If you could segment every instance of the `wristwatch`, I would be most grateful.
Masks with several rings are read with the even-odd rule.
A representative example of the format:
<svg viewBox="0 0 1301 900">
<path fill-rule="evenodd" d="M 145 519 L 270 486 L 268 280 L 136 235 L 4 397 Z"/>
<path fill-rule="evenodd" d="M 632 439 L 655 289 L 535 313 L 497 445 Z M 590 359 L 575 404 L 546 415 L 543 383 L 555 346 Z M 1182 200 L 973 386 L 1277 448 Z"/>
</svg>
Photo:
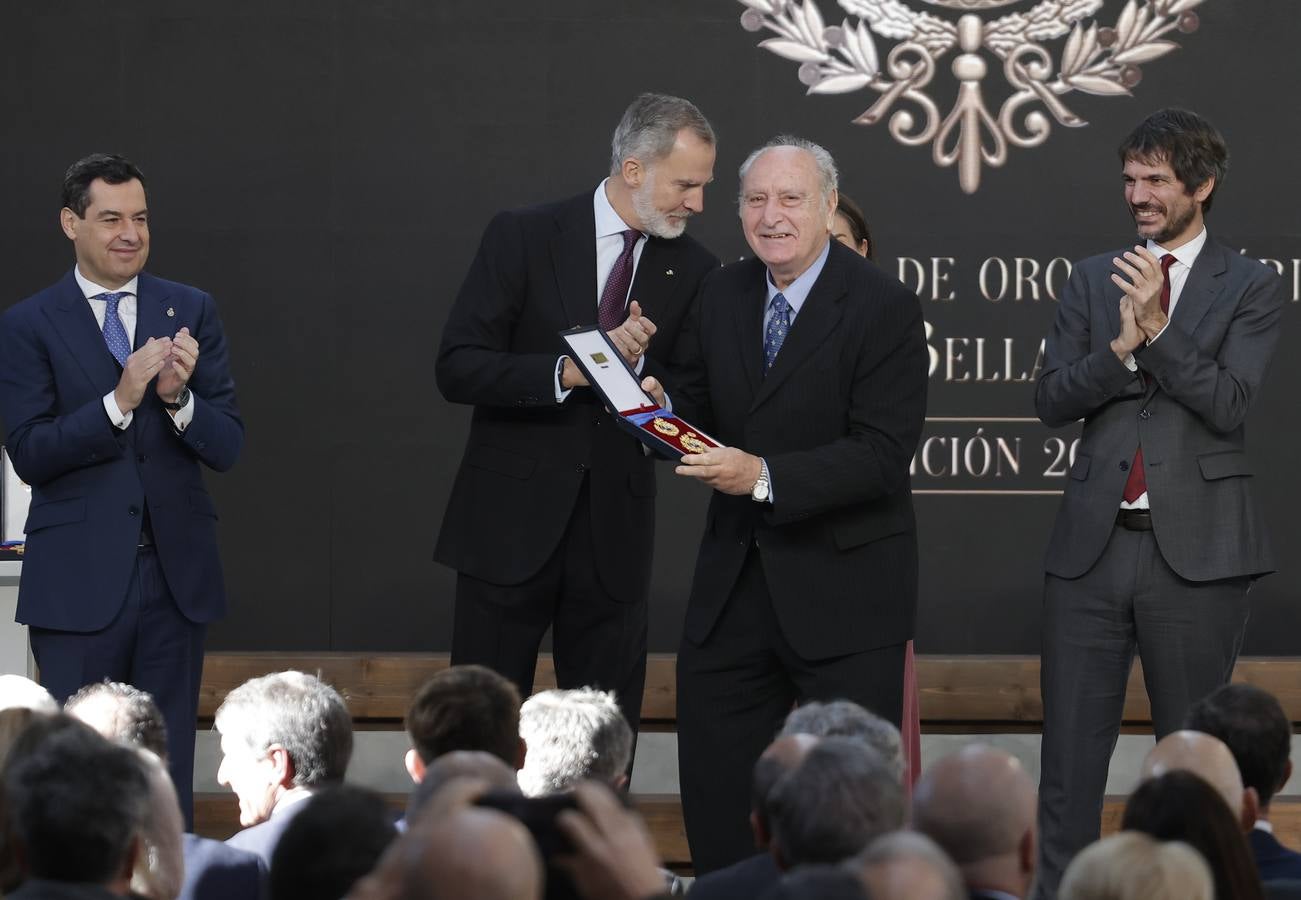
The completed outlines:
<svg viewBox="0 0 1301 900">
<path fill-rule="evenodd" d="M 761 471 L 756 481 L 751 490 L 751 496 L 754 501 L 762 503 L 768 500 L 770 493 L 770 486 L 768 470 L 765 462 L 761 461 Z"/>
<path fill-rule="evenodd" d="M 175 402 L 162 402 L 162 406 L 166 409 L 172 411 L 178 411 L 184 407 L 189 401 L 191 393 L 188 386 L 183 386 L 181 391 L 177 396 Z"/>
</svg>

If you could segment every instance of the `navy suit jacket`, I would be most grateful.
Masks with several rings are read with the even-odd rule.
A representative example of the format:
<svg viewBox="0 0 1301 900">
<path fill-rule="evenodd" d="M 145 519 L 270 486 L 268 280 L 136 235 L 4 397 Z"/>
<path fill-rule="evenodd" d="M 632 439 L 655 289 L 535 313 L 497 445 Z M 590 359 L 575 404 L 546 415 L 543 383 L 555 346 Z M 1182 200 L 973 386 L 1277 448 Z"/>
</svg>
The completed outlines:
<svg viewBox="0 0 1301 900">
<path fill-rule="evenodd" d="M 177 900 L 260 900 L 267 896 L 266 871 L 259 858 L 253 853 L 233 848 L 224 843 L 187 833 L 183 835 L 183 849 L 185 868 L 185 878 Z"/>
<path fill-rule="evenodd" d="M 179 610 L 194 622 L 217 620 L 225 610 L 225 591 L 218 555 L 215 508 L 201 478 L 200 463 L 221 472 L 234 464 L 244 439 L 224 335 L 212 297 L 200 290 L 141 273 L 138 280 L 136 347 L 153 337 L 170 337 L 186 325 L 199 344 L 199 359 L 189 384 L 196 405 L 190 426 L 178 435 L 151 384 L 126 430 L 113 428 L 101 399 L 116 387 L 121 372 L 71 271 L 60 282 L 11 307 L 0 319 L 0 417 L 6 426 L 6 444 L 18 475 L 33 487 L 17 619 L 28 625 L 74 632 L 96 631 L 110 623 L 121 607 L 133 571 L 144 509 L 148 510 L 159 559 Z"/>
<path fill-rule="evenodd" d="M 1282 845 L 1273 834 L 1254 827 L 1247 835 L 1262 881 L 1274 881 L 1284 879 L 1301 879 L 1301 854 Z"/>
<path fill-rule="evenodd" d="M 763 894 L 766 890 L 781 881 L 782 875 L 770 853 L 762 852 L 725 868 L 711 872 L 696 879 L 688 894 L 696 900 L 750 900 Z"/>
</svg>

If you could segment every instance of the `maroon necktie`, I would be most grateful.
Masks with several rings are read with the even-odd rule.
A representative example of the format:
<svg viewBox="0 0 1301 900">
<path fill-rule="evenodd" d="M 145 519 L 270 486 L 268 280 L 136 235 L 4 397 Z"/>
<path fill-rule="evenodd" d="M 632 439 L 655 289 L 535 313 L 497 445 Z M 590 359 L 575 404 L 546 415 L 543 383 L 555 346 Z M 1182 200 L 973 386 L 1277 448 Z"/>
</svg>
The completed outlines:
<svg viewBox="0 0 1301 900">
<path fill-rule="evenodd" d="M 1147 491 L 1141 444 L 1136 451 L 1127 481 L 1124 488 L 1123 499 L 1131 504 Z M 1163 276 L 1163 282 L 1160 302 L 1163 312 L 1168 314 L 1170 302 L 1170 287 L 1169 270 L 1176 260 L 1173 254 L 1168 254 L 1160 259 Z"/>
<path fill-rule="evenodd" d="M 611 331 L 623 323 L 625 303 L 631 283 L 634 268 L 633 253 L 637 242 L 642 236 L 640 232 L 630 229 L 622 232 L 624 248 L 611 270 L 608 277 L 598 305 L 598 325 L 604 331 Z"/>
</svg>

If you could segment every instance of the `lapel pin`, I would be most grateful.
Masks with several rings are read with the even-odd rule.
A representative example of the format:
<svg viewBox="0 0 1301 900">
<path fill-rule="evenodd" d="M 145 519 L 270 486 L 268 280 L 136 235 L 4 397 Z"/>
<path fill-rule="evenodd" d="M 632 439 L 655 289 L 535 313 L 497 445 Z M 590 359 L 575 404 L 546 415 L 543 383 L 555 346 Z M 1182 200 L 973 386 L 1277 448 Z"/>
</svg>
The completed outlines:
<svg viewBox="0 0 1301 900">
<path fill-rule="evenodd" d="M 674 274 L 674 270 L 670 268 L 665 271 L 665 275 L 669 276 L 673 276 Z"/>
<path fill-rule="evenodd" d="M 166 311 L 166 315 L 170 318 L 175 316 L 175 311 L 173 307 L 169 307 Z"/>
</svg>

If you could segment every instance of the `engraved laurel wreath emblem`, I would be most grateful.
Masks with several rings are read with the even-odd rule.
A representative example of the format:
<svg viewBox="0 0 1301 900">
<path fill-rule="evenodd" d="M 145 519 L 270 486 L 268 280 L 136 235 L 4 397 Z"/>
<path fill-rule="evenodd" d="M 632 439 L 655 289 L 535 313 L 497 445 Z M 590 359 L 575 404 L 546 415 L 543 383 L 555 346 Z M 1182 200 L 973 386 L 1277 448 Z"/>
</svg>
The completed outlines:
<svg viewBox="0 0 1301 900">
<path fill-rule="evenodd" d="M 1042 0 L 1028 10 L 985 20 L 977 12 L 1007 6 L 1021 0 L 922 0 L 929 5 L 963 12 L 956 21 L 915 9 L 898 0 L 837 0 L 846 13 L 857 18 L 827 27 L 816 0 L 739 0 L 746 8 L 740 24 L 750 32 L 770 31 L 778 35 L 761 41 L 758 46 L 800 64 L 798 75 L 810 94 L 842 94 L 868 88 L 881 96 L 853 122 L 872 126 L 889 116 L 888 132 L 906 146 L 932 145 L 933 162 L 942 167 L 957 166 L 960 187 L 969 195 L 978 189 L 983 165 L 1003 167 L 1010 147 L 1033 148 L 1047 141 L 1053 121 L 1070 128 L 1088 124 L 1060 99 L 1073 91 L 1105 96 L 1128 95 L 1142 78 L 1141 65 L 1159 59 L 1180 46 L 1166 37 L 1172 32 L 1191 33 L 1199 27 L 1199 16 L 1192 10 L 1205 0 L 1127 0 L 1114 25 L 1101 25 L 1095 17 L 1105 0 Z M 960 51 L 951 64 L 958 83 L 956 99 L 945 114 L 927 92 L 941 58 L 956 46 Z M 982 87 L 988 70 L 982 49 L 1000 60 L 1011 93 L 993 114 Z M 882 64 L 873 34 L 896 41 Z M 1059 58 L 1055 58 L 1045 43 L 1067 36 Z"/>
</svg>

